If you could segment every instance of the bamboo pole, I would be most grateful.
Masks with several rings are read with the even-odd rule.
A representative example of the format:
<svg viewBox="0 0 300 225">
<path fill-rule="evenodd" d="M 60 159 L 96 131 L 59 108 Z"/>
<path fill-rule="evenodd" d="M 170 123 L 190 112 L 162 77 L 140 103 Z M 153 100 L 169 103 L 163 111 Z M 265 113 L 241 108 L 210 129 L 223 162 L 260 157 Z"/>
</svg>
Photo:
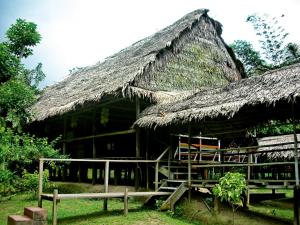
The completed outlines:
<svg viewBox="0 0 300 225">
<path fill-rule="evenodd" d="M 109 189 L 108 190 L 109 180 L 109 161 L 106 161 L 105 164 L 105 182 L 104 180 L 105 193 L 108 193 Z M 107 210 L 107 201 L 109 200 L 105 199 L 104 200 L 104 205 L 103 207 L 106 212 Z"/>
<path fill-rule="evenodd" d="M 43 185 L 43 163 L 44 163 L 43 159 L 39 159 L 39 176 L 38 191 L 38 206 L 41 207 L 42 207 L 42 201 Z"/>
</svg>

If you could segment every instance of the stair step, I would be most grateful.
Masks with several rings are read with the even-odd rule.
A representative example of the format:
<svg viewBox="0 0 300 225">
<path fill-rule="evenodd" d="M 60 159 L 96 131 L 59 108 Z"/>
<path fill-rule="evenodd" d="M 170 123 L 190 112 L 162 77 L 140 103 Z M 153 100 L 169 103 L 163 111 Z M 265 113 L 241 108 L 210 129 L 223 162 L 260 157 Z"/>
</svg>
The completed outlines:
<svg viewBox="0 0 300 225">
<path fill-rule="evenodd" d="M 9 215 L 8 218 L 8 223 L 6 224 L 11 225 L 33 225 L 33 220 L 27 216 L 19 215 Z"/>
<path fill-rule="evenodd" d="M 39 207 L 25 207 L 24 210 L 24 215 L 27 216 L 35 221 L 46 221 L 47 219 L 47 210 Z"/>
<path fill-rule="evenodd" d="M 175 190 L 178 188 L 174 187 L 160 187 L 159 190 Z"/>
<path fill-rule="evenodd" d="M 187 182 L 187 180 L 165 180 L 166 182 L 173 183 L 180 183 Z"/>
<path fill-rule="evenodd" d="M 174 175 L 186 175 L 189 173 L 185 172 L 173 172 Z M 193 172 L 190 174 L 197 174 L 199 173 Z"/>
</svg>

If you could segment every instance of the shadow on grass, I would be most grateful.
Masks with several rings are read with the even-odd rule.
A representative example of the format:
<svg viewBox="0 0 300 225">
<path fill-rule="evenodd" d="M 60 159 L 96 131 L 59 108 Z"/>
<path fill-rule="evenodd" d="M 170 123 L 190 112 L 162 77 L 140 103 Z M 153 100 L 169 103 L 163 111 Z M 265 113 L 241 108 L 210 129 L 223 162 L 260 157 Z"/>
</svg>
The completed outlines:
<svg viewBox="0 0 300 225">
<path fill-rule="evenodd" d="M 85 214 L 80 215 L 63 217 L 64 218 L 58 218 L 59 223 L 68 224 L 70 224 L 75 221 L 77 222 L 90 220 L 95 219 L 103 218 L 105 217 L 120 216 L 124 214 L 124 212 L 125 211 L 117 209 L 119 210 L 114 210 L 102 211 Z M 150 210 L 148 209 L 146 209 L 142 207 L 143 208 L 131 209 L 127 212 L 129 213 L 136 212 L 145 212 Z M 52 219 L 49 221 L 52 222 Z"/>
</svg>

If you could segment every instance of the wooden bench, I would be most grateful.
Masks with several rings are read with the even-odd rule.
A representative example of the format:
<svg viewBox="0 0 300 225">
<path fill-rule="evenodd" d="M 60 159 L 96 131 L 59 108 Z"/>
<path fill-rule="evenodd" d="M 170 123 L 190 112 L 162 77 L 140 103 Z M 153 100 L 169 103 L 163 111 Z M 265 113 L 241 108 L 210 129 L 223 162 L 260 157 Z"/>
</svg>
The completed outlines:
<svg viewBox="0 0 300 225">
<path fill-rule="evenodd" d="M 48 194 L 42 193 L 41 196 L 41 200 L 42 200 L 46 200 L 53 201 L 52 214 L 52 224 L 55 225 L 57 224 L 57 203 L 64 199 L 103 199 L 120 198 L 124 198 L 124 214 L 127 215 L 128 211 L 128 198 L 131 197 L 139 197 L 160 196 L 168 196 L 172 194 L 174 192 L 128 192 L 128 190 L 126 187 L 125 192 L 119 192 L 97 193 L 90 193 L 68 194 L 58 194 L 58 190 L 56 188 L 53 193 L 54 194 Z M 104 204 L 104 210 L 107 210 L 107 201 L 105 201 Z M 42 205 L 42 201 L 41 202 L 40 208 Z"/>
</svg>

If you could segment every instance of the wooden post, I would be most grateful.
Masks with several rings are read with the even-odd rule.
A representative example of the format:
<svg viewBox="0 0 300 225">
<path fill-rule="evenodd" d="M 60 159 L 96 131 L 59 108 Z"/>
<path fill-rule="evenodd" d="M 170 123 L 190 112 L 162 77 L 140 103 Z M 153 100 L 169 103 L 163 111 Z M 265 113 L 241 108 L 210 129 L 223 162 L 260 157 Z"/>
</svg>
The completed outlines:
<svg viewBox="0 0 300 225">
<path fill-rule="evenodd" d="M 52 223 L 53 225 L 57 225 L 57 206 L 58 190 L 56 189 L 54 189 L 53 194 L 53 200 L 52 215 Z"/>
<path fill-rule="evenodd" d="M 297 225 L 299 225 L 300 223 L 299 213 L 300 201 L 300 187 L 296 185 L 294 188 L 294 223 L 292 224 Z"/>
<path fill-rule="evenodd" d="M 104 180 L 105 178 L 104 185 L 105 189 L 105 193 L 108 193 L 109 189 L 108 190 L 109 180 L 109 161 L 106 161 L 105 164 L 105 176 Z M 104 205 L 103 207 L 106 212 L 107 210 L 107 205 L 108 199 L 104 199 Z"/>
<path fill-rule="evenodd" d="M 63 153 L 65 156 L 66 152 L 66 134 L 67 128 L 66 130 L 67 124 L 67 120 L 65 115 L 64 119 L 63 130 Z M 64 164 L 63 169 L 62 176 L 62 180 L 64 181 L 66 180 L 66 176 L 67 172 L 66 164 Z"/>
<path fill-rule="evenodd" d="M 128 188 L 125 188 L 124 199 L 124 216 L 127 216 L 128 212 Z"/>
<path fill-rule="evenodd" d="M 251 178 L 251 168 L 249 165 L 247 168 L 247 184 Z M 247 159 L 248 163 L 248 164 L 252 163 L 252 154 L 249 153 L 249 150 L 248 153 L 248 161 Z"/>
<path fill-rule="evenodd" d="M 42 159 L 39 159 L 39 177 L 38 192 L 38 206 L 41 207 L 42 207 L 42 196 L 41 196 L 43 192 L 43 163 L 44 163 Z"/>
<path fill-rule="evenodd" d="M 92 184 L 94 185 L 96 184 L 97 174 L 97 170 L 96 165 L 97 164 L 93 163 L 92 174 Z M 96 150 L 95 137 L 93 137 L 92 140 L 92 156 L 94 160 L 96 157 Z M 92 131 L 92 135 L 95 136 L 95 132 L 96 128 L 95 126 L 96 122 L 95 117 L 96 119 L 96 114 L 94 110 L 93 115 L 93 120 Z"/>
<path fill-rule="evenodd" d="M 188 186 L 189 190 L 188 195 L 188 201 L 191 202 L 191 145 L 190 147 L 191 143 L 191 126 L 189 123 L 188 132 Z"/>
<path fill-rule="evenodd" d="M 136 158 L 140 158 L 140 129 L 138 128 L 136 128 Z M 139 186 L 139 178 L 140 180 L 139 171 L 139 166 L 137 162 L 135 172 L 135 190 L 138 190 Z M 140 113 L 140 104 L 139 99 L 136 95 L 136 119 L 137 119 Z"/>
<path fill-rule="evenodd" d="M 292 119 L 293 125 L 294 141 L 294 153 L 295 169 L 295 178 L 296 186 L 299 186 L 299 169 L 298 152 L 298 143 L 296 131 L 295 117 L 294 112 L 294 101 L 292 104 Z"/>
<path fill-rule="evenodd" d="M 159 190 L 158 189 L 158 177 L 159 165 L 159 161 L 157 161 L 155 167 L 155 191 Z"/>
<path fill-rule="evenodd" d="M 149 132 L 147 129 L 146 136 L 146 151 L 145 155 L 147 161 L 148 160 L 149 148 Z M 149 191 L 149 165 L 150 164 L 146 163 L 146 190 Z"/>
<path fill-rule="evenodd" d="M 171 148 L 172 150 L 171 140 L 170 142 L 170 147 L 168 153 L 168 179 L 171 179 L 171 161 L 172 153 Z"/>
</svg>

